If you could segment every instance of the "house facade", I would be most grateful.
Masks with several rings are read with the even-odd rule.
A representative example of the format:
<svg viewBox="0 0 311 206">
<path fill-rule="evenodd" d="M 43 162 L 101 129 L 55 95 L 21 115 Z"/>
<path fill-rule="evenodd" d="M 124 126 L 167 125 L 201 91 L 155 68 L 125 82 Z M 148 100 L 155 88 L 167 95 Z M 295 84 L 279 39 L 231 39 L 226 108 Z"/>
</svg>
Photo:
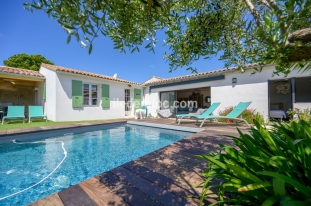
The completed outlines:
<svg viewBox="0 0 311 206">
<path fill-rule="evenodd" d="M 288 76 L 280 75 L 282 76 L 273 75 L 274 67 L 273 65 L 266 66 L 260 73 L 253 74 L 255 65 L 249 65 L 244 73 L 235 68 L 224 69 L 179 77 L 149 82 L 145 86 L 145 104 L 149 105 L 149 110 L 152 115 L 156 115 L 156 111 L 160 106 L 154 103 L 165 100 L 170 101 L 169 97 L 177 101 L 183 100 L 187 101 L 195 99 L 201 101 L 200 106 L 207 107 L 214 102 L 222 102 L 214 113 L 217 114 L 222 110 L 236 105 L 240 102 L 252 101 L 249 108 L 258 112 L 268 121 L 270 117 L 275 118 L 270 110 L 280 110 L 284 113 L 290 109 L 295 108 L 311 108 L 311 79 L 310 72 L 300 73 L 294 69 Z M 178 114 L 178 109 L 174 112 Z"/>
<path fill-rule="evenodd" d="M 43 64 L 38 72 L 7 67 L 0 67 L 0 106 L 17 105 L 31 105 L 42 105 L 49 120 L 56 121 L 71 121 L 116 119 L 134 116 L 135 110 L 146 104 L 148 110 L 148 116 L 157 116 L 156 110 L 168 108 L 175 114 L 191 112 L 195 108 L 207 108 L 214 102 L 221 102 L 215 113 L 244 101 L 253 101 L 249 107 L 264 116 L 265 120 L 276 117 L 270 111 L 279 110 L 285 114 L 291 108 L 311 108 L 311 79 L 310 72 L 300 73 L 294 70 L 287 76 L 273 76 L 274 66 L 270 65 L 265 67 L 260 73 L 253 74 L 255 65 L 249 65 L 244 73 L 235 68 L 230 68 L 171 78 L 152 77 L 141 84 L 109 76 L 76 70 L 54 65 Z M 173 102 L 184 103 L 183 108 L 173 108 Z M 198 105 L 188 105 L 190 101 L 195 101 Z M 168 107 L 164 107 L 162 103 L 168 101 Z"/>
<path fill-rule="evenodd" d="M 143 86 L 137 83 L 112 77 L 92 73 L 46 64 L 42 64 L 39 72 L 46 77 L 45 88 L 46 94 L 43 98 L 43 104 L 49 120 L 58 121 L 73 121 L 92 120 L 113 119 L 124 118 L 127 116 L 133 116 L 134 110 L 141 107 L 140 106 L 142 99 L 142 92 Z M 137 103 L 136 107 L 132 105 L 131 101 Z"/>
</svg>

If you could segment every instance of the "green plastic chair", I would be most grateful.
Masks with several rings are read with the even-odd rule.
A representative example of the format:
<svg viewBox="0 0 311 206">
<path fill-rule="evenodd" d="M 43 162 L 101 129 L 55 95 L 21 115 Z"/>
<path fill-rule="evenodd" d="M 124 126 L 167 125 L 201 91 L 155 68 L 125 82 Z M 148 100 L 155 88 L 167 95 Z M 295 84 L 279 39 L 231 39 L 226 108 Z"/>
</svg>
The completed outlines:
<svg viewBox="0 0 311 206">
<path fill-rule="evenodd" d="M 7 119 L 20 119 L 22 118 L 23 120 L 23 124 L 25 120 L 25 116 L 24 113 L 25 107 L 23 106 L 8 106 L 8 110 L 7 115 L 2 118 L 2 125 L 4 124 L 4 120 Z"/>
<path fill-rule="evenodd" d="M 250 102 L 240 102 L 230 113 L 225 116 L 215 115 L 211 115 L 207 117 L 201 116 L 196 116 L 197 119 L 203 119 L 203 120 L 200 126 L 201 128 L 203 125 L 205 120 L 208 119 L 214 119 L 218 124 L 217 118 L 230 119 L 234 120 L 237 124 L 237 121 L 242 121 L 246 123 L 249 128 L 250 126 L 247 122 L 247 121 L 242 118 L 238 118 L 238 116 L 251 104 L 251 100 Z"/>
<path fill-rule="evenodd" d="M 207 109 L 201 114 L 184 114 L 176 115 L 176 123 L 178 120 L 178 125 L 180 124 L 181 120 L 185 117 L 195 117 L 197 118 L 198 116 L 201 117 L 201 118 L 210 116 L 221 103 L 220 102 L 216 102 L 214 103 Z"/>
<path fill-rule="evenodd" d="M 48 116 L 44 115 L 43 110 L 43 106 L 30 106 L 28 107 L 29 111 L 28 109 L 29 113 L 29 119 L 28 119 L 29 121 L 28 122 L 30 123 L 31 118 L 43 118 L 43 119 L 45 118 L 47 122 L 47 117 Z"/>
</svg>

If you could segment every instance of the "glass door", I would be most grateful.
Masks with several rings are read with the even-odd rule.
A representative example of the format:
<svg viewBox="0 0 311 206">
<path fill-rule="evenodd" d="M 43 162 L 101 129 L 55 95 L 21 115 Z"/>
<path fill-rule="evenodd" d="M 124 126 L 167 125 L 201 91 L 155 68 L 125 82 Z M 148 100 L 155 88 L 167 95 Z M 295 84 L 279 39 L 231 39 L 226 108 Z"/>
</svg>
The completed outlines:
<svg viewBox="0 0 311 206">
<path fill-rule="evenodd" d="M 125 89 L 125 116 L 129 116 L 131 113 L 131 102 L 130 89 Z"/>
<path fill-rule="evenodd" d="M 171 112 L 174 112 L 174 107 L 175 95 L 176 97 L 175 93 L 177 92 L 173 91 L 169 91 L 171 92 L 161 92 L 160 94 L 161 106 L 160 108 L 161 110 L 166 109 L 170 109 Z"/>
</svg>

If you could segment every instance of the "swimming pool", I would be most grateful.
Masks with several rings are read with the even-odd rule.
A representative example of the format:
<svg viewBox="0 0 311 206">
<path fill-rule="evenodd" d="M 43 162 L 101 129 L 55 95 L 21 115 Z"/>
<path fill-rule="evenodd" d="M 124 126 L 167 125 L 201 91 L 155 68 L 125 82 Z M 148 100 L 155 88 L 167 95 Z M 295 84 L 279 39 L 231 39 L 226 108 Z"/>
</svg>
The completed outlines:
<svg viewBox="0 0 311 206">
<path fill-rule="evenodd" d="M 182 139 L 192 134 L 191 132 L 187 132 L 156 128 L 125 124 L 112 124 L 89 129 L 82 129 L 84 131 L 74 132 L 50 132 L 42 136 L 30 135 L 25 139 L 22 135 L 14 141 L 12 140 L 0 143 L 0 205 L 26 205 L 51 194 L 62 190 L 87 179 L 149 153 Z"/>
</svg>

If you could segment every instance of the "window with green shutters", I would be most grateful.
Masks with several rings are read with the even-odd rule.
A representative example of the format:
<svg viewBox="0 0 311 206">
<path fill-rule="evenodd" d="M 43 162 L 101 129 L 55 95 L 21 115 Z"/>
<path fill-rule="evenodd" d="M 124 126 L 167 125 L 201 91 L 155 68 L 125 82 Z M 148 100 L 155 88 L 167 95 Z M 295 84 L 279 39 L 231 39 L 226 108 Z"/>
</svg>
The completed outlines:
<svg viewBox="0 0 311 206">
<path fill-rule="evenodd" d="M 81 108 L 83 107 L 83 103 L 82 86 L 82 81 L 76 80 L 72 80 L 72 107 L 75 108 Z"/>
<path fill-rule="evenodd" d="M 109 85 L 103 84 L 102 85 L 102 108 L 110 108 L 110 98 Z"/>
</svg>

